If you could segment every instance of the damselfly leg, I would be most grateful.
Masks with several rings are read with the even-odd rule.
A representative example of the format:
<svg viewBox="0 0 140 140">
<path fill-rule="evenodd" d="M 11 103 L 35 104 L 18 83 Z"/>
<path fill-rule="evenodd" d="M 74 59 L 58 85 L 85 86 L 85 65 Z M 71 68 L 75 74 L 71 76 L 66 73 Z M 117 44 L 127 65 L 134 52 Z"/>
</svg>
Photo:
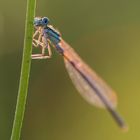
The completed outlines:
<svg viewBox="0 0 140 140">
<path fill-rule="evenodd" d="M 51 50 L 48 40 L 43 36 L 43 30 L 40 26 L 40 28 L 37 28 L 37 29 L 33 36 L 33 43 L 32 43 L 34 47 L 41 47 L 41 54 L 32 54 L 32 59 L 44 59 L 51 58 L 52 53 Z M 47 48 L 48 52 L 48 55 L 45 55 L 45 51 Z M 36 36 L 38 36 L 37 40 L 36 37 Z"/>
</svg>

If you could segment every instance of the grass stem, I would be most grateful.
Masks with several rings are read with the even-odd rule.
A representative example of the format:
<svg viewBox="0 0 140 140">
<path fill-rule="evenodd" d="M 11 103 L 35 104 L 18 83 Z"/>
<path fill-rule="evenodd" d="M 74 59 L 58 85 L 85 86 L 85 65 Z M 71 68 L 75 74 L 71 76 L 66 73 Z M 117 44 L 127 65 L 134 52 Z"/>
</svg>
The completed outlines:
<svg viewBox="0 0 140 140">
<path fill-rule="evenodd" d="M 23 54 L 22 63 L 20 79 L 19 89 L 18 94 L 16 108 L 14 119 L 12 131 L 11 138 L 11 140 L 19 140 L 20 138 L 21 131 L 24 115 L 26 102 L 28 89 L 29 78 L 30 70 L 31 61 L 32 45 L 33 26 L 33 21 L 35 13 L 36 4 L 36 0 L 27 0 L 26 20 L 25 27 L 24 47 Z"/>
</svg>

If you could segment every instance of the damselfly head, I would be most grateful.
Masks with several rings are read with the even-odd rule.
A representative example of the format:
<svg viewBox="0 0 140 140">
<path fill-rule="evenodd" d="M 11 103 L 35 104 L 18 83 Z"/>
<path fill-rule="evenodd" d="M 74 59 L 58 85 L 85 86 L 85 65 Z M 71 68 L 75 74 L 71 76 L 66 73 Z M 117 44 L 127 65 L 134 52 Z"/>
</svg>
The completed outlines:
<svg viewBox="0 0 140 140">
<path fill-rule="evenodd" d="M 35 17 L 34 20 L 34 26 L 47 26 L 49 22 L 49 19 L 46 17 L 40 18 L 42 17 Z"/>
</svg>

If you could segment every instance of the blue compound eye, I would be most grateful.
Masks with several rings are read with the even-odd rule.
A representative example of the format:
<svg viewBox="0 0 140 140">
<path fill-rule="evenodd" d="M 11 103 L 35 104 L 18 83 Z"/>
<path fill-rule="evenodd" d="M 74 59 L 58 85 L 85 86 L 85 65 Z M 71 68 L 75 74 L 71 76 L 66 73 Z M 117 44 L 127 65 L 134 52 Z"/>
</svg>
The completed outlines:
<svg viewBox="0 0 140 140">
<path fill-rule="evenodd" d="M 36 26 L 40 26 L 41 22 L 39 18 L 34 18 L 34 25 Z"/>
<path fill-rule="evenodd" d="M 47 25 L 49 23 L 49 19 L 47 17 L 43 17 L 45 18 L 42 18 L 42 23 L 43 25 Z"/>
</svg>

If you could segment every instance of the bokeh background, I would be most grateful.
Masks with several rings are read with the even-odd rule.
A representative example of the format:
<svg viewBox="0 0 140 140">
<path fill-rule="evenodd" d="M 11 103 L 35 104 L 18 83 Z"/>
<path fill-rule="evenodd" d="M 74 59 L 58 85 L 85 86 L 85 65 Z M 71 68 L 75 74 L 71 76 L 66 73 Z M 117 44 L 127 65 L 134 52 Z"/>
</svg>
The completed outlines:
<svg viewBox="0 0 140 140">
<path fill-rule="evenodd" d="M 140 139 L 140 54 L 140 0 L 88 0 L 84 1 L 80 0 L 39 0 L 37 3 L 36 16 L 48 16 L 55 27 L 61 31 L 63 37 L 91 67 L 113 87 L 117 91 L 119 100 L 118 109 L 126 120 L 130 127 L 129 131 L 123 134 L 107 111 L 96 108 L 91 106 L 82 99 L 70 80 L 63 63 L 63 58 L 52 48 L 53 54 L 52 59 L 39 61 L 41 60 L 32 61 L 29 89 L 25 115 L 21 138 L 23 140 L 113 140 L 136 140 Z M 9 140 L 11 132 L 17 96 L 18 90 L 23 44 L 26 7 L 26 0 L 16 0 L 10 1 L 6 0 L 4 1 L 0 1 L 0 80 L 0 140 Z"/>
</svg>

